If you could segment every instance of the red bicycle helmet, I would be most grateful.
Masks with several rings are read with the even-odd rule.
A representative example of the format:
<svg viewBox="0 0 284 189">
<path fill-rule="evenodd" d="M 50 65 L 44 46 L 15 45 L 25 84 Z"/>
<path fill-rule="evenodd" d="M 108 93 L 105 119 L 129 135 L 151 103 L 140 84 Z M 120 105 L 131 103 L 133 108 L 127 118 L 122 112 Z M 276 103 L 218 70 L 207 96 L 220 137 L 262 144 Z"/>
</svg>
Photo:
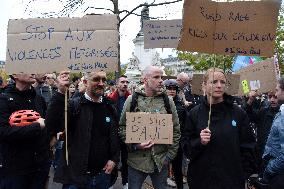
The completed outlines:
<svg viewBox="0 0 284 189">
<path fill-rule="evenodd" d="M 41 117 L 40 114 L 33 110 L 21 110 L 17 111 L 14 111 L 16 112 L 12 113 L 9 119 L 9 122 L 11 126 L 24 126 L 29 125 L 34 122 L 36 121 Z"/>
</svg>

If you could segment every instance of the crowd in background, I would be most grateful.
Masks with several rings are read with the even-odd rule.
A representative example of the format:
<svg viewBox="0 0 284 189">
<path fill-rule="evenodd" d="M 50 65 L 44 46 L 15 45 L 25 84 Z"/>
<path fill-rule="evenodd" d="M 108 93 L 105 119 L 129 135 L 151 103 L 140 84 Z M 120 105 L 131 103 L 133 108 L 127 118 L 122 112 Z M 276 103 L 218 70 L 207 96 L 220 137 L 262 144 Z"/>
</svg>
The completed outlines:
<svg viewBox="0 0 284 189">
<path fill-rule="evenodd" d="M 49 140 L 49 155 L 41 155 L 42 159 L 49 157 L 51 163 L 47 160 L 41 165 L 42 173 L 42 182 L 46 182 L 48 168 L 51 164 L 55 170 L 60 167 L 57 181 L 63 183 L 63 189 L 72 189 L 74 183 L 69 183 L 76 171 L 81 171 L 75 166 L 67 168 L 64 160 L 65 153 L 64 146 L 65 136 L 63 124 L 59 127 L 62 122 L 62 118 L 58 112 L 63 112 L 63 97 L 61 93 L 65 93 L 64 83 L 68 86 L 68 98 L 73 103 L 72 107 L 70 127 L 76 127 L 78 123 L 77 119 L 88 125 L 79 114 L 83 111 L 87 114 L 86 110 L 76 110 L 76 99 L 82 99 L 92 101 L 93 96 L 88 95 L 94 90 L 100 90 L 90 85 L 90 77 L 95 79 L 91 82 L 102 82 L 102 95 L 93 97 L 104 97 L 97 100 L 101 102 L 106 102 L 105 106 L 94 104 L 89 105 L 99 109 L 94 112 L 94 117 L 107 115 L 106 121 L 113 124 L 110 120 L 117 119 L 117 124 L 120 118 L 120 132 L 112 129 L 99 132 L 117 132 L 120 136 L 116 142 L 115 136 L 111 135 L 112 139 L 107 139 L 90 131 L 99 140 L 106 140 L 112 144 L 109 149 L 113 158 L 97 157 L 90 152 L 100 149 L 102 154 L 106 153 L 98 145 L 103 145 L 104 143 L 99 144 L 91 137 L 90 141 L 91 145 L 88 158 L 92 158 L 99 162 L 104 160 L 108 162 L 104 170 L 109 170 L 110 175 L 108 188 L 112 186 L 116 181 L 118 169 L 121 173 L 123 189 L 140 187 L 137 183 L 143 182 L 144 174 L 140 173 L 146 173 L 150 175 L 155 188 L 164 188 L 164 179 L 159 180 L 162 171 L 166 174 L 166 185 L 181 189 L 187 181 L 190 189 L 201 188 L 240 188 L 244 188 L 244 178 L 248 179 L 251 174 L 260 174 L 259 183 L 266 187 L 277 174 L 282 175 L 284 171 L 281 166 L 280 173 L 275 172 L 270 166 L 271 160 L 283 161 L 269 152 L 265 146 L 275 117 L 279 111 L 280 105 L 277 100 L 277 92 L 273 89 L 267 93 L 262 94 L 257 91 L 252 91 L 244 97 L 225 95 L 223 88 L 226 82 L 226 77 L 222 70 L 216 69 L 209 69 L 205 74 L 203 88 L 206 96 L 194 95 L 191 91 L 191 78 L 185 73 L 178 74 L 176 79 L 167 79 L 154 85 L 154 81 L 149 81 L 156 74 L 161 79 L 160 69 L 152 67 L 142 75 L 142 82 L 131 86 L 127 77 L 123 75 L 116 80 L 106 81 L 105 73 L 98 76 L 96 74 L 70 78 L 66 73 L 58 76 L 53 73 L 39 74 L 35 75 L 35 82 L 30 82 L 26 90 L 34 89 L 36 94 L 26 92 L 21 94 L 16 86 L 25 79 L 17 75 L 12 75 L 8 84 L 0 78 L 0 89 L 3 94 L 11 94 L 8 99 L 13 98 L 18 109 L 27 108 L 34 108 L 41 113 L 42 117 L 49 116 L 53 119 L 47 119 L 45 123 L 49 122 L 53 125 L 52 129 L 53 134 L 47 133 L 51 130 L 38 120 L 41 130 L 35 127 L 33 132 L 42 132 L 41 137 L 45 136 L 44 141 Z M 147 105 L 148 96 L 155 96 L 155 88 L 161 88 L 166 97 L 160 97 L 164 100 L 154 102 L 164 104 L 164 110 L 159 110 L 160 113 L 170 113 L 177 116 L 176 124 L 180 127 L 176 132 L 176 146 L 167 152 L 164 159 L 150 152 L 150 148 L 161 152 L 165 150 L 165 146 L 150 143 L 144 144 L 125 144 L 125 134 L 124 127 L 125 111 L 152 111 L 144 109 Z M 13 147 L 19 151 L 31 144 L 29 131 L 19 136 L 17 135 L 23 130 L 8 131 L 5 124 L 9 115 L 1 116 L 1 137 L 0 154 L 4 153 L 4 158 L 18 152 L 12 152 Z M 80 154 L 74 155 L 74 150 L 82 153 L 86 152 L 78 147 L 81 141 L 71 141 L 74 148 L 70 147 L 71 161 L 76 162 L 82 166 L 84 158 L 80 159 Z M 4 170 L 1 163 L 0 173 L 1 177 L 25 174 L 24 169 L 30 166 L 23 167 L 23 173 L 16 166 Z M 35 100 L 35 104 L 31 107 L 24 105 L 18 105 L 18 101 L 26 100 L 25 95 L 29 95 Z M 87 165 L 92 168 L 91 174 L 100 174 L 97 163 Z M 30 141 L 20 147 L 17 146 L 17 137 Z M 83 137 L 83 133 L 73 134 L 71 129 L 70 140 Z M 13 177 L 7 181 L 16 189 L 11 182 L 22 182 L 21 178 Z M 112 106 L 119 118 L 113 118 Z M 145 157 L 153 158 L 155 166 L 147 163 L 152 161 Z M 85 179 L 77 176 L 75 184 Z M 116 144 L 119 151 L 112 151 Z M 127 175 L 136 175 L 134 180 Z M 39 109 L 37 104 L 43 102 L 44 102 Z M 134 103 L 138 103 L 137 107 L 132 107 Z M 280 82 L 280 90 L 284 90 Z M 146 90 L 152 90 L 151 95 Z M 208 119 L 212 120 L 208 126 Z M 280 142 L 283 142 L 283 138 L 279 138 Z M 36 96 L 43 97 L 38 100 Z M 166 171 L 164 165 L 167 161 Z M 148 81 L 148 87 L 144 88 Z M 84 138 L 90 136 L 84 134 Z M 119 161 L 116 154 L 120 156 Z M 10 141 L 14 137 L 15 141 Z M 60 109 L 58 104 L 62 105 Z M 21 160 L 15 162 L 21 163 Z M 2 112 L 6 113 L 2 108 Z"/>
</svg>

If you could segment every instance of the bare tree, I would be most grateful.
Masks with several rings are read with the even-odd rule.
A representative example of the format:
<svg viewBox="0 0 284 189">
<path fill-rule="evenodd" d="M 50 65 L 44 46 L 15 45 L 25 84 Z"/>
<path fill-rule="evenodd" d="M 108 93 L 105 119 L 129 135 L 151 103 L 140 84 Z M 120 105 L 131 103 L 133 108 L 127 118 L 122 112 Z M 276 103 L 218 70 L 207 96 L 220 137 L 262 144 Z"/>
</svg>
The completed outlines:
<svg viewBox="0 0 284 189">
<path fill-rule="evenodd" d="M 144 7 L 152 7 L 171 4 L 183 1 L 181 0 L 173 0 L 169 1 L 165 0 L 165 2 L 156 3 L 156 0 L 152 0 L 154 1 L 150 3 L 142 3 L 130 10 L 120 10 L 118 4 L 119 4 L 119 0 L 109 0 L 113 5 L 113 9 L 109 9 L 104 7 L 99 8 L 101 7 L 88 6 L 84 11 L 85 12 L 89 9 L 101 10 L 105 10 L 106 12 L 110 12 L 117 15 L 118 19 L 118 21 L 117 30 L 120 31 L 120 26 L 123 21 L 128 17 L 131 15 L 142 16 L 134 11 L 137 11 L 139 8 Z M 76 11 L 82 6 L 86 3 L 85 0 L 57 0 L 60 2 L 64 4 L 64 5 L 63 9 L 58 12 L 47 12 L 39 13 L 44 17 L 59 17 L 68 16 L 75 12 Z M 25 12 L 29 14 L 29 15 L 33 15 L 34 13 L 30 8 L 33 2 L 40 1 L 38 0 L 30 0 L 26 5 Z M 120 66 L 120 37 L 119 35 L 118 46 L 118 68 L 119 74 L 121 69 Z M 157 19 L 157 17 L 153 18 L 149 17 L 152 19 Z M 51 1 L 53 0 L 48 0 Z"/>
</svg>

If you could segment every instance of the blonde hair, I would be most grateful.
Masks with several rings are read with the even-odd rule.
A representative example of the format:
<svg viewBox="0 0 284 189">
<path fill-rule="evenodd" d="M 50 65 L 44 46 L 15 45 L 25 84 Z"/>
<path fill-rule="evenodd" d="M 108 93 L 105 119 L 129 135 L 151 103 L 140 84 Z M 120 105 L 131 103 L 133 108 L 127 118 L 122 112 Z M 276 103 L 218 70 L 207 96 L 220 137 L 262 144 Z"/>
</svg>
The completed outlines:
<svg viewBox="0 0 284 189">
<path fill-rule="evenodd" d="M 206 84 L 209 78 L 209 76 L 211 73 L 218 72 L 222 73 L 225 77 L 226 81 L 227 80 L 226 76 L 223 70 L 219 68 L 215 68 L 211 67 L 213 68 L 209 68 L 205 73 L 203 76 L 203 84 Z"/>
</svg>

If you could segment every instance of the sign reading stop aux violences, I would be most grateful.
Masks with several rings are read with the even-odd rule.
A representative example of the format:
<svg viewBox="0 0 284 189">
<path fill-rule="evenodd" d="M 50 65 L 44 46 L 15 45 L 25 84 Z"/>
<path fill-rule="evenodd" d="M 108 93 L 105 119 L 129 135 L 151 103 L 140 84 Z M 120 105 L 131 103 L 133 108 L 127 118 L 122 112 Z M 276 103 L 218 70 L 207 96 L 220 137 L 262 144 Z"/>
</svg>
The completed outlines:
<svg viewBox="0 0 284 189">
<path fill-rule="evenodd" d="M 40 18 L 22 19 L 10 20 L 8 26 L 7 50 L 6 55 L 6 65 L 5 70 L 9 73 L 37 73 L 58 72 L 64 70 L 68 70 L 72 72 L 87 72 L 95 70 L 114 71 L 118 70 L 118 42 L 117 19 L 116 15 L 88 15 L 81 18 Z"/>
</svg>

